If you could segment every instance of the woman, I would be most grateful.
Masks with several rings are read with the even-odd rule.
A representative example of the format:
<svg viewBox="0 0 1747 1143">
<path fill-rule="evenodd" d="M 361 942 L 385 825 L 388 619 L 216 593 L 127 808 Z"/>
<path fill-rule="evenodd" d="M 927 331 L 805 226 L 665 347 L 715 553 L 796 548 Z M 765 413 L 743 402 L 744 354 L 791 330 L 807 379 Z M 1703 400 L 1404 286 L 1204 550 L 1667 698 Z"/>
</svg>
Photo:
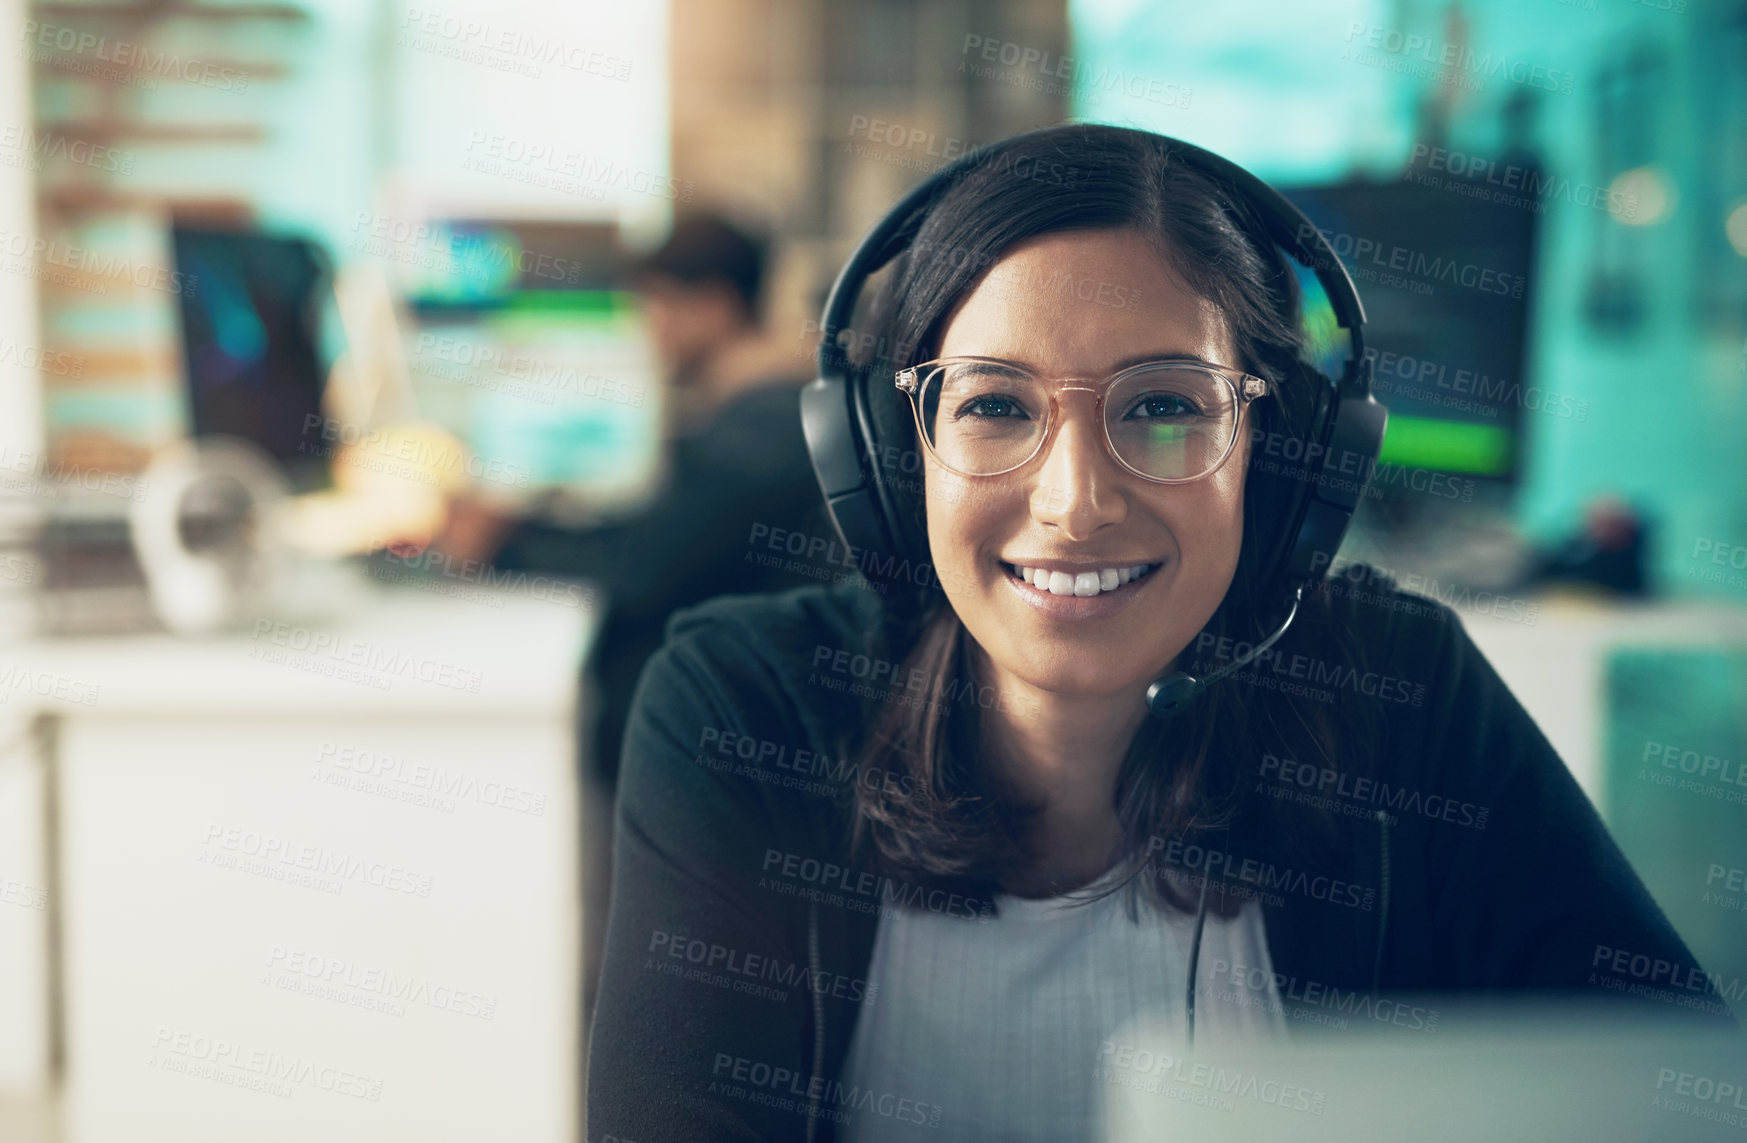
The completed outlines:
<svg viewBox="0 0 1747 1143">
<path fill-rule="evenodd" d="M 715 601 L 679 617 L 641 682 L 626 745 L 607 958 L 591 1045 L 590 1138 L 711 1139 L 1081 1138 L 1091 1134 L 1102 1063 L 1139 1017 L 1205 1043 L 1291 1035 L 1325 1020 L 1331 996 L 1396 1026 L 1437 1020 L 1424 1006 L 1383 1007 L 1388 993 L 1576 989 L 1592 995 L 1595 950 L 1625 948 L 1687 967 L 1693 963 L 1557 757 L 1446 608 L 1381 585 L 1365 595 L 1319 586 L 1270 655 L 1210 689 L 1170 722 L 1148 718 L 1147 688 L 1164 673 L 1228 660 L 1278 621 L 1258 564 L 1277 529 L 1282 482 L 1251 454 L 1307 427 L 1314 395 L 1301 355 L 1296 277 L 1244 204 L 1143 132 L 1077 125 L 1029 135 L 1003 163 L 969 170 L 929 211 L 882 293 L 886 415 L 909 417 L 922 473 L 910 502 L 939 582 L 922 590 L 842 584 Z"/>
</svg>

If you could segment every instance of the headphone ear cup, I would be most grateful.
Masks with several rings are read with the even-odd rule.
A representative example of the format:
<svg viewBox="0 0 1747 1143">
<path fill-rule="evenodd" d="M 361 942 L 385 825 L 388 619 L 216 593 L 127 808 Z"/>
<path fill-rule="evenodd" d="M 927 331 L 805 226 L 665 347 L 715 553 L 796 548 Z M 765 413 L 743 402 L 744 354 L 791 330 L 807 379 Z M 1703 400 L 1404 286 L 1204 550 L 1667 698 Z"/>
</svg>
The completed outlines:
<svg viewBox="0 0 1747 1143">
<path fill-rule="evenodd" d="M 1327 434 L 1336 393 L 1333 382 L 1314 368 L 1300 363 L 1301 375 L 1288 380 L 1287 384 L 1306 387 L 1314 394 L 1312 407 L 1299 432 L 1275 400 L 1266 416 L 1251 428 L 1249 467 L 1246 477 L 1246 522 L 1254 511 L 1256 537 L 1260 545 L 1259 582 L 1267 593 L 1276 585 L 1290 586 L 1291 559 L 1313 494 L 1316 471 L 1304 458 L 1320 451 L 1316 447 Z"/>
<path fill-rule="evenodd" d="M 856 369 L 852 382 L 858 401 L 858 413 L 863 429 L 870 483 L 887 535 L 892 539 L 894 550 L 888 553 L 901 566 L 928 563 L 928 547 L 923 514 L 924 492 L 924 461 L 920 443 L 916 438 L 910 406 L 894 383 L 890 363 L 883 360 Z"/>
<path fill-rule="evenodd" d="M 1287 575 L 1297 582 L 1314 585 L 1326 576 L 1363 498 L 1378 459 L 1387 422 L 1387 410 L 1367 392 L 1342 397 L 1330 416 L 1330 423 L 1316 468 L 1319 478 L 1309 486 L 1311 493 L 1288 562 Z"/>
</svg>

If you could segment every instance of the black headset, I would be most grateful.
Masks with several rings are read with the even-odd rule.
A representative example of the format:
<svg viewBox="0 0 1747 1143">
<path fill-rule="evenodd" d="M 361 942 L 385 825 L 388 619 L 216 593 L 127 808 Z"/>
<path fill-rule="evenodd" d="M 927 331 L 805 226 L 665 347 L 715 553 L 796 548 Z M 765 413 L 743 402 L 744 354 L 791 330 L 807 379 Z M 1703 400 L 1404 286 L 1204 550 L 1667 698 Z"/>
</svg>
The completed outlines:
<svg viewBox="0 0 1747 1143">
<path fill-rule="evenodd" d="M 1388 412 L 1371 394 L 1372 369 L 1363 342 L 1364 311 L 1353 282 L 1329 243 L 1301 211 L 1267 183 L 1227 159 L 1177 139 L 1129 129 L 1100 126 L 1099 131 L 1126 131 L 1168 144 L 1172 158 L 1208 176 L 1251 209 L 1276 244 L 1317 276 L 1339 323 L 1348 333 L 1349 357 L 1337 380 L 1304 366 L 1319 389 L 1307 436 L 1302 442 L 1305 477 L 1288 481 L 1280 534 L 1261 562 L 1265 582 L 1282 584 L 1291 606 L 1274 633 L 1235 661 L 1202 679 L 1178 672 L 1155 681 L 1147 694 L 1148 709 L 1161 718 L 1182 709 L 1195 695 L 1267 650 L 1289 627 L 1304 593 L 1326 576 L 1380 454 Z M 874 578 L 914 578 L 912 569 L 927 569 L 925 541 L 899 508 L 897 482 L 886 463 L 897 435 L 908 428 L 886 423 L 870 398 L 870 385 L 893 382 L 853 363 L 840 342 L 856 336 L 850 324 L 866 281 L 911 244 L 926 214 L 956 182 L 1025 141 L 1075 128 L 1054 127 L 1023 134 L 965 154 L 916 186 L 870 230 L 839 273 L 823 310 L 816 379 L 799 394 L 802 423 L 811 459 L 835 528 L 864 573 Z"/>
</svg>

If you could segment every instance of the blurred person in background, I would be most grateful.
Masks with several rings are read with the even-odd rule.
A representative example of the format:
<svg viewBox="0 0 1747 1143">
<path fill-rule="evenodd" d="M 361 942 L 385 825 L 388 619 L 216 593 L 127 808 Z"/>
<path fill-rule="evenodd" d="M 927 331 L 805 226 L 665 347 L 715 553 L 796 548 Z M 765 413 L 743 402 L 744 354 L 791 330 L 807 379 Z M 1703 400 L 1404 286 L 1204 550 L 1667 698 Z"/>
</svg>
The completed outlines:
<svg viewBox="0 0 1747 1143">
<path fill-rule="evenodd" d="M 488 561 L 500 569 L 557 574 L 590 581 L 604 593 L 606 613 L 586 671 L 593 679 L 593 735 L 587 735 L 582 779 L 591 783 L 599 819 L 585 824 L 588 879 L 604 893 L 609 874 L 611 807 L 623 734 L 634 688 L 647 659 L 662 645 L 667 618 L 676 610 L 718 596 L 795 587 L 795 577 L 752 558 L 748 538 L 758 526 L 828 535 L 829 529 L 799 423 L 797 387 L 805 378 L 761 334 L 762 296 L 768 252 L 766 241 L 718 215 L 697 214 L 680 219 L 663 245 L 631 267 L 629 279 L 640 298 L 667 387 L 669 468 L 660 490 L 633 514 L 595 527 L 578 528 L 509 516 L 471 498 L 455 500 L 437 547 L 457 557 Z M 587 924 L 585 1008 L 590 1010 L 601 927 L 591 916 Z"/>
</svg>

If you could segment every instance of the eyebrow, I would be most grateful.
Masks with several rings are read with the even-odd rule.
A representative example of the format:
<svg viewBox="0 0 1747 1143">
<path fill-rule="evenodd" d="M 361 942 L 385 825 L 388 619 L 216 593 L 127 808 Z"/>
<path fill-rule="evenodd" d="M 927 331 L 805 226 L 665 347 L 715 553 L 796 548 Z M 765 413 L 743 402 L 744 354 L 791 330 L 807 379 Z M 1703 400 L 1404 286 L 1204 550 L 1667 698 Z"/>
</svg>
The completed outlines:
<svg viewBox="0 0 1747 1143">
<path fill-rule="evenodd" d="M 1116 373 L 1140 364 L 1153 361 L 1173 361 L 1192 362 L 1210 365 L 1220 364 L 1191 353 L 1161 354 L 1154 353 L 1129 357 L 1118 361 L 1109 372 Z"/>
<path fill-rule="evenodd" d="M 1105 372 L 1104 376 L 1110 376 L 1141 364 L 1158 361 L 1196 363 L 1223 368 L 1229 367 L 1192 353 L 1158 353 L 1154 352 L 1136 355 L 1124 358 L 1114 363 L 1112 367 Z M 1034 373 L 1041 372 L 1035 365 L 1017 359 L 1001 357 L 997 355 L 982 354 L 977 356 L 1026 369 Z"/>
</svg>

